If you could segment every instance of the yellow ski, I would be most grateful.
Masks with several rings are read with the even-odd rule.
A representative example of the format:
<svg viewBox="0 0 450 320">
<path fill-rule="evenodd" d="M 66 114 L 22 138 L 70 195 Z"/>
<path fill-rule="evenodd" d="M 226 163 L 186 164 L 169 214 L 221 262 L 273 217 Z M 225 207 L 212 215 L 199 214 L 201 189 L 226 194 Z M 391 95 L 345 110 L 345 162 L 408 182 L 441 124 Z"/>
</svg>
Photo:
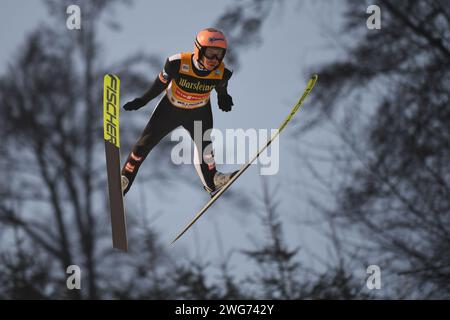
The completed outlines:
<svg viewBox="0 0 450 320">
<path fill-rule="evenodd" d="M 126 223 L 121 185 L 120 162 L 120 134 L 119 127 L 120 121 L 119 117 L 120 111 L 120 80 L 117 76 L 108 74 L 104 78 L 104 106 L 103 110 L 104 128 L 104 134 L 106 158 L 108 183 L 111 217 L 112 233 L 113 247 L 125 251 L 128 249 Z"/>
<path fill-rule="evenodd" d="M 252 160 L 244 164 L 238 172 L 217 192 L 195 216 L 192 220 L 177 236 L 171 243 L 172 244 L 176 242 L 207 210 L 231 185 L 260 155 L 274 140 L 286 126 L 293 117 L 300 107 L 305 99 L 308 95 L 314 86 L 319 76 L 315 74 L 310 79 L 301 97 L 294 106 L 289 114 L 284 121 L 280 126 L 277 131 L 266 144 L 261 150 L 259 150 Z"/>
</svg>

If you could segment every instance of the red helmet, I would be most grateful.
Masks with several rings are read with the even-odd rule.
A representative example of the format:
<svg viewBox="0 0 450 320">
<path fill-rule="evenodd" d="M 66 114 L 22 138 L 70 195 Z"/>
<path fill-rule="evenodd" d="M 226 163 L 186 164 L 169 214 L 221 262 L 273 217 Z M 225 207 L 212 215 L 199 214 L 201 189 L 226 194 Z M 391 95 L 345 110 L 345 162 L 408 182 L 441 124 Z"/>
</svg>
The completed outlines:
<svg viewBox="0 0 450 320">
<path fill-rule="evenodd" d="M 197 35 L 195 40 L 194 53 L 194 59 L 200 62 L 205 53 L 207 47 L 209 47 L 222 49 L 223 51 L 221 57 L 217 57 L 220 63 L 223 59 L 227 49 L 227 43 L 226 39 L 224 35 L 220 30 L 213 28 L 208 28 L 200 31 Z"/>
</svg>

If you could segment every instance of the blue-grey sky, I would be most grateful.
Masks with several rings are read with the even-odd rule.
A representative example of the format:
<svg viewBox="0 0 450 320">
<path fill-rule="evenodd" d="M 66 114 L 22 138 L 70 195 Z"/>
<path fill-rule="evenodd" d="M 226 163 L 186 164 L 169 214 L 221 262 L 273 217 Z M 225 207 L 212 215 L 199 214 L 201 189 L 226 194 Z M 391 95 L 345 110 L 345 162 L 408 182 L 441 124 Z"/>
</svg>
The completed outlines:
<svg viewBox="0 0 450 320">
<path fill-rule="evenodd" d="M 263 28 L 262 35 L 264 41 L 261 46 L 251 48 L 240 54 L 241 67 L 233 76 L 229 84 L 229 91 L 235 103 L 234 110 L 229 113 L 220 112 L 213 96 L 213 110 L 215 127 L 222 130 L 229 128 L 277 128 L 299 96 L 307 81 L 304 71 L 322 62 L 331 60 L 341 53 L 336 39 L 331 33 L 339 29 L 341 18 L 341 9 L 338 1 L 286 1 L 282 7 L 273 11 Z M 105 62 L 117 61 L 137 51 L 142 51 L 166 57 L 179 52 L 192 50 L 195 34 L 201 29 L 212 25 L 225 8 L 232 6 L 235 1 L 215 1 L 213 5 L 207 0 L 181 1 L 135 1 L 133 6 L 118 6 L 113 17 L 123 28 L 118 34 L 102 28 L 102 42 L 108 55 Z M 281 167 L 278 175 L 267 178 L 272 188 L 279 184 L 279 196 L 288 243 L 293 247 L 300 246 L 316 252 L 322 256 L 326 255 L 320 235 L 298 222 L 298 215 L 314 213 L 307 202 L 307 196 L 315 192 L 307 186 L 315 183 L 300 164 L 302 160 L 291 155 L 296 144 L 307 140 L 310 144 L 322 143 L 329 138 L 329 133 L 316 131 L 305 137 L 291 137 L 289 125 L 280 140 Z M 192 256 L 200 255 L 207 260 L 215 260 L 218 254 L 215 232 L 220 232 L 225 248 L 247 248 L 252 245 L 248 241 L 250 233 L 255 240 L 264 236 L 259 223 L 254 214 L 230 207 L 225 199 L 220 199 L 178 243 L 174 250 L 187 251 Z M 142 184 L 127 195 L 126 206 L 131 206 L 140 196 L 139 188 L 149 197 L 146 206 L 150 212 L 163 211 L 162 215 L 153 222 L 153 226 L 167 244 L 209 198 L 206 194 L 194 193 L 183 183 L 179 188 L 169 190 L 171 201 L 161 200 Z M 28 33 L 48 18 L 46 10 L 41 1 L 11 0 L 1 0 L 0 21 L 0 73 L 4 72 L 7 65 L 13 58 Z M 257 168 L 253 167 L 245 173 L 233 187 L 255 197 L 261 197 L 260 179 Z M 123 121 L 131 117 L 148 117 L 155 103 L 143 110 L 126 116 Z M 291 170 L 297 170 L 298 177 L 302 180 L 295 188 L 288 181 L 293 175 Z M 304 108 L 296 116 L 300 126 L 302 113 L 308 112 L 308 100 Z M 236 256 L 235 260 L 240 268 L 245 268 L 245 260 Z M 150 155 L 143 166 L 155 166 Z M 149 69 L 149 79 L 153 79 L 157 73 Z M 126 156 L 129 150 L 122 150 L 122 157 Z M 320 77 L 316 90 L 326 90 L 320 88 Z M 192 165 L 192 176 L 197 175 Z M 230 170 L 238 166 L 227 166 Z M 127 123 L 122 122 L 121 126 L 126 127 Z M 198 188 L 202 188 L 199 180 Z"/>
</svg>

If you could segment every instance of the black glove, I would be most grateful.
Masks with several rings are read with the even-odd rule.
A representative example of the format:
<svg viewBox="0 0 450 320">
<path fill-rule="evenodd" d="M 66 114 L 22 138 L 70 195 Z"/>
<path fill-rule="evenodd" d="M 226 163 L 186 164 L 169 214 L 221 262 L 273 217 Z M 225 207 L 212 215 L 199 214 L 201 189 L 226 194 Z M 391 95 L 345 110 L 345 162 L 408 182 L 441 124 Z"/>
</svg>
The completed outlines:
<svg viewBox="0 0 450 320">
<path fill-rule="evenodd" d="M 224 95 L 218 95 L 218 102 L 219 108 L 223 111 L 227 112 L 231 111 L 233 104 L 232 98 L 231 96 L 227 94 L 222 94 Z"/>
<path fill-rule="evenodd" d="M 133 110 L 137 110 L 142 107 L 146 104 L 145 100 L 141 98 L 136 98 L 132 101 L 127 103 L 122 107 L 126 110 L 129 111 Z"/>
</svg>

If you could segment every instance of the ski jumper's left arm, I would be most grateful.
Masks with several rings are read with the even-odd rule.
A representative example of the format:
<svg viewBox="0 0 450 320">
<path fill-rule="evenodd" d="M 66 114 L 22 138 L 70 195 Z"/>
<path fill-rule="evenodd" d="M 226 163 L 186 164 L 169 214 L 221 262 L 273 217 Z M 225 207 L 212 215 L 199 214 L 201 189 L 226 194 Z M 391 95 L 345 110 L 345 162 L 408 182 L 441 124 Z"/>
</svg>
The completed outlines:
<svg viewBox="0 0 450 320">
<path fill-rule="evenodd" d="M 228 93 L 227 88 L 228 90 L 228 82 L 232 75 L 232 71 L 226 68 L 225 67 L 223 79 L 221 81 L 216 87 L 215 89 L 217 93 L 219 107 L 221 110 L 226 112 L 231 111 L 231 107 L 234 105 L 232 99 L 232 98 Z"/>
</svg>

